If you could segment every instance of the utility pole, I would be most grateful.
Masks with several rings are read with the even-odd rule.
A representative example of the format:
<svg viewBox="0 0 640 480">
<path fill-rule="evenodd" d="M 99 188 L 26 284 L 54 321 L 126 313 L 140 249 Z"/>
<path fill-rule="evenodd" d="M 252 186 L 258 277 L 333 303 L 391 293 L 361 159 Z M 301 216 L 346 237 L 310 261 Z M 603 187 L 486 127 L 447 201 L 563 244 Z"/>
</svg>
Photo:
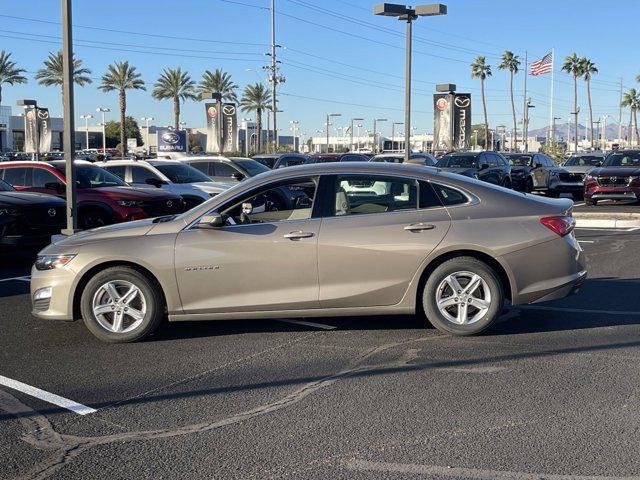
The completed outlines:
<svg viewBox="0 0 640 480">
<path fill-rule="evenodd" d="M 269 70 L 269 80 L 271 84 L 272 104 L 271 108 L 273 113 L 274 150 L 275 153 L 279 145 L 279 139 L 277 133 L 277 103 L 276 94 L 277 84 L 285 82 L 285 78 L 278 75 L 278 64 L 279 62 L 276 57 L 276 48 L 282 47 L 276 43 L 275 22 L 275 0 L 271 0 L 270 8 L 271 20 L 271 52 L 268 54 L 271 58 L 271 66 L 262 67 Z M 269 130 L 269 121 L 266 129 Z"/>
<path fill-rule="evenodd" d="M 618 139 L 621 144 L 622 142 L 622 105 L 623 89 L 622 78 L 620 78 L 620 95 L 619 106 L 618 127 Z"/>
<path fill-rule="evenodd" d="M 525 60 L 524 83 L 523 106 L 523 151 L 526 152 L 528 148 L 528 143 L 526 139 L 526 124 L 528 116 L 527 88 L 528 65 L 528 53 L 529 52 L 525 51 Z M 516 142 L 517 140 L 517 131 L 516 133 Z"/>
<path fill-rule="evenodd" d="M 67 227 L 62 233 L 68 236 L 76 233 L 78 224 L 77 219 L 76 192 L 76 171 L 74 162 L 75 156 L 74 102 L 73 75 L 73 67 L 72 12 L 72 0 L 61 0 L 62 20 L 63 89 L 64 99 L 63 112 L 63 139 L 65 163 L 66 193 L 66 207 Z"/>
</svg>

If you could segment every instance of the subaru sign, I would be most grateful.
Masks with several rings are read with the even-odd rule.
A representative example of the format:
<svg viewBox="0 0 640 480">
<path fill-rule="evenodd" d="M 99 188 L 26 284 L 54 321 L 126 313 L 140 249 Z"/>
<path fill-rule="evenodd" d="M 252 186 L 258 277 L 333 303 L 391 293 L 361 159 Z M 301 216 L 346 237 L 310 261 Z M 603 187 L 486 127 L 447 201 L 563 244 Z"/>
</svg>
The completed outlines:
<svg viewBox="0 0 640 480">
<path fill-rule="evenodd" d="M 177 130 L 162 129 L 157 130 L 157 148 L 158 152 L 174 152 L 187 153 L 187 132 L 183 130 L 175 131 Z"/>
</svg>

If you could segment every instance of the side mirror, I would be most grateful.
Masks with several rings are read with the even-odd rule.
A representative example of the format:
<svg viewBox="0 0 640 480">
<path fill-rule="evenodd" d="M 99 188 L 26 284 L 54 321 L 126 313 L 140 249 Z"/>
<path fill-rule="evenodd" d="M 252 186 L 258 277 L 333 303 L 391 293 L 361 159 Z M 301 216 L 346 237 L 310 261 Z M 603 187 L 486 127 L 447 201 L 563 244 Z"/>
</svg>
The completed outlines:
<svg viewBox="0 0 640 480">
<path fill-rule="evenodd" d="M 244 180 L 245 176 L 241 173 L 240 172 L 236 172 L 232 174 L 231 177 L 238 181 L 240 181 Z"/>
<path fill-rule="evenodd" d="M 488 165 L 490 164 L 485 163 L 481 164 L 480 169 L 482 170 L 487 169 L 491 166 Z"/>
<path fill-rule="evenodd" d="M 199 226 L 206 228 L 218 228 L 224 226 L 224 218 L 220 213 L 216 212 L 211 212 L 201 217 L 198 223 Z"/>
<path fill-rule="evenodd" d="M 161 188 L 162 185 L 166 183 L 166 182 L 160 179 L 156 178 L 147 178 L 145 181 L 145 183 L 156 187 L 157 188 Z"/>
<path fill-rule="evenodd" d="M 603 162 L 601 161 L 597 162 L 596 165 L 597 167 L 601 167 L 603 164 Z"/>
<path fill-rule="evenodd" d="M 56 182 L 49 182 L 45 183 L 44 188 L 49 190 L 53 190 L 60 194 L 65 192 L 65 187 L 62 183 Z"/>
</svg>

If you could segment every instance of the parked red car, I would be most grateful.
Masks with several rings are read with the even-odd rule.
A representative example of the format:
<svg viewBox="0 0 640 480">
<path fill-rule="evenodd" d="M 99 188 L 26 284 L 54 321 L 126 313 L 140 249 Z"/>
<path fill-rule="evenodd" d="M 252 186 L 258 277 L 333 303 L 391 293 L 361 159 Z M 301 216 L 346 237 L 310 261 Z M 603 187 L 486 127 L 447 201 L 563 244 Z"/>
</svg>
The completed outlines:
<svg viewBox="0 0 640 480">
<path fill-rule="evenodd" d="M 78 224 L 80 228 L 87 229 L 109 224 L 179 213 L 186 207 L 181 197 L 161 189 L 132 187 L 110 172 L 84 161 L 76 161 L 78 216 Z M 65 163 L 61 161 L 45 162 L 28 161 L 24 162 L 0 162 L 0 178 L 14 186 L 16 190 L 52 194 L 65 199 Z"/>
<path fill-rule="evenodd" d="M 596 205 L 599 200 L 609 199 L 614 200 L 627 200 L 640 201 L 640 150 L 623 150 L 610 153 L 606 158 L 602 166 L 592 169 L 586 174 L 584 184 L 584 195 L 585 203 L 589 205 Z"/>
</svg>

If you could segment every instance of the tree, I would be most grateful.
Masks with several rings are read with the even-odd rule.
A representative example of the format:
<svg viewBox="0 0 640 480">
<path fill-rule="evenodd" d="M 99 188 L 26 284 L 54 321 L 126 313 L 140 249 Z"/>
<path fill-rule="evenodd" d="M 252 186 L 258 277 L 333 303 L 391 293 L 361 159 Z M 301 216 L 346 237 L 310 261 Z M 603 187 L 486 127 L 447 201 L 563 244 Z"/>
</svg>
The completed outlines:
<svg viewBox="0 0 640 480">
<path fill-rule="evenodd" d="M 10 85 L 27 83 L 27 78 L 21 74 L 27 71 L 21 68 L 17 68 L 16 63 L 10 60 L 11 54 L 12 53 L 1 50 L 0 53 L 0 106 L 2 103 L 2 84 L 6 83 Z"/>
<path fill-rule="evenodd" d="M 261 151 L 262 118 L 262 111 L 269 106 L 271 99 L 271 92 L 261 83 L 255 83 L 255 84 L 245 86 L 242 96 L 239 103 L 242 110 L 246 112 L 255 112 L 257 132 L 257 150 Z"/>
<path fill-rule="evenodd" d="M 491 66 L 486 64 L 485 56 L 478 56 L 475 61 L 471 65 L 471 77 L 480 79 L 481 85 L 481 93 L 484 116 L 484 128 L 485 132 L 484 145 L 485 150 L 488 150 L 488 143 L 489 131 L 484 86 L 484 80 L 492 75 Z"/>
<path fill-rule="evenodd" d="M 580 59 L 581 67 L 581 71 L 586 83 L 587 89 L 588 105 L 589 109 L 590 129 L 590 138 L 591 148 L 594 148 L 593 121 L 593 117 L 591 97 L 590 90 L 590 79 L 592 74 L 598 73 L 598 69 L 593 62 L 589 59 L 583 57 Z"/>
<path fill-rule="evenodd" d="M 630 88 L 628 92 L 623 93 L 621 107 L 630 107 L 629 136 L 629 145 L 633 147 L 633 135 L 635 132 L 636 141 L 637 143 L 640 138 L 638 134 L 637 115 L 637 111 L 640 107 L 640 92 L 637 92 L 635 88 Z"/>
<path fill-rule="evenodd" d="M 197 98 L 195 90 L 195 83 L 187 73 L 182 71 L 180 67 L 174 69 L 170 68 L 166 68 L 154 84 L 152 95 L 153 99 L 164 100 L 172 99 L 174 107 L 174 128 L 179 131 L 180 109 L 180 101 L 184 102 L 187 100 L 194 100 Z"/>
<path fill-rule="evenodd" d="M 519 57 L 512 52 L 507 50 L 502 55 L 502 60 L 498 68 L 502 70 L 508 70 L 510 74 L 510 95 L 513 121 L 514 143 L 511 147 L 511 150 L 517 151 L 517 124 L 513 88 L 513 83 L 514 75 L 518 73 L 521 62 L 520 63 Z"/>
<path fill-rule="evenodd" d="M 198 93 L 204 93 L 208 92 L 213 93 L 217 92 L 221 94 L 222 101 L 237 102 L 237 96 L 235 91 L 238 87 L 231 79 L 231 75 L 218 68 L 213 72 L 206 70 L 203 74 L 202 79 L 198 86 Z"/>
<path fill-rule="evenodd" d="M 126 146 L 126 142 L 125 127 L 126 123 L 125 119 L 126 115 L 126 90 L 130 89 L 139 90 L 146 90 L 145 83 L 141 78 L 141 75 L 137 72 L 135 67 L 129 65 L 128 61 L 116 62 L 108 66 L 107 71 L 101 78 L 102 83 L 98 88 L 104 92 L 118 91 L 119 97 L 120 122 L 121 128 L 120 134 L 121 154 L 124 157 Z"/>
<path fill-rule="evenodd" d="M 63 58 L 62 49 L 56 53 L 50 52 L 48 58 L 44 60 L 44 68 L 39 69 L 36 73 L 34 78 L 38 81 L 38 84 L 45 86 L 60 86 L 61 90 L 63 108 L 65 103 L 63 87 Z M 79 86 L 83 86 L 92 83 L 92 79 L 88 76 L 92 73 L 90 69 L 81 67 L 83 60 L 76 59 L 74 54 L 73 61 L 73 82 Z"/>
<path fill-rule="evenodd" d="M 106 148 L 114 148 L 119 146 L 121 142 L 121 122 L 111 121 L 107 121 L 105 127 Z M 126 138 L 136 138 L 138 145 L 142 144 L 142 138 L 139 127 L 133 116 L 125 116 L 125 126 L 124 130 L 125 134 L 125 147 L 126 145 Z"/>
<path fill-rule="evenodd" d="M 578 111 L 579 113 L 577 102 L 577 79 L 583 75 L 582 66 L 582 59 L 578 57 L 575 52 L 571 55 L 566 57 L 561 70 L 565 71 L 573 76 L 574 96 L 574 125 L 575 129 L 574 144 L 574 150 L 577 151 L 578 147 Z"/>
</svg>

